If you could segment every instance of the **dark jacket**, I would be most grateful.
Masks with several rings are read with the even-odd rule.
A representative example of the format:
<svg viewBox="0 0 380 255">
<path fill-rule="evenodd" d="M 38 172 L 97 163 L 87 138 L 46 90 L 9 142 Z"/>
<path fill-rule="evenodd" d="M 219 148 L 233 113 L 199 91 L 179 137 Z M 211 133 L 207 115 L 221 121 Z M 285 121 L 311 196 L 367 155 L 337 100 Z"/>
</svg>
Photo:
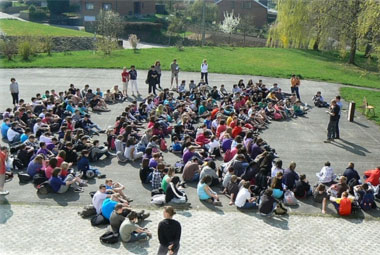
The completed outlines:
<svg viewBox="0 0 380 255">
<path fill-rule="evenodd" d="M 175 220 L 171 219 L 164 219 L 159 223 L 158 228 L 158 237 L 160 244 L 166 247 L 167 247 L 172 244 L 173 244 L 173 249 L 175 250 L 178 246 L 180 241 L 181 235 L 181 226 L 179 222 Z"/>
</svg>

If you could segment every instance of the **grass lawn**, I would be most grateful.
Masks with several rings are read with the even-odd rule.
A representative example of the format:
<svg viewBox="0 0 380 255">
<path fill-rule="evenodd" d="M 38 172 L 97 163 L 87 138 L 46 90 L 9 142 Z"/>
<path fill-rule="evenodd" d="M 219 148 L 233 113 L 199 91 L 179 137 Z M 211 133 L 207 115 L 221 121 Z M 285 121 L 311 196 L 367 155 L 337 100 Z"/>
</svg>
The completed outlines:
<svg viewBox="0 0 380 255">
<path fill-rule="evenodd" d="M 51 57 L 40 55 L 27 62 L 23 61 L 18 57 L 13 62 L 2 58 L 0 64 L 4 68 L 30 67 L 55 68 L 61 67 L 80 68 L 119 68 L 133 64 L 139 69 L 148 69 L 155 60 L 160 60 L 164 70 L 169 70 L 170 63 L 176 58 L 181 70 L 199 72 L 201 63 L 204 58 L 208 59 L 210 73 L 220 73 L 241 74 L 288 78 L 293 73 L 302 75 L 303 79 L 319 80 L 367 87 L 380 88 L 380 74 L 360 67 L 347 64 L 332 53 L 323 53 L 304 50 L 272 48 L 242 48 L 220 47 L 186 47 L 184 51 L 180 51 L 176 48 L 167 48 L 143 49 L 135 53 L 131 50 L 118 50 L 113 52 L 111 56 L 105 56 L 100 52 L 95 54 L 91 51 L 72 52 L 69 56 L 62 53 L 56 53 Z M 376 63 L 368 63 L 362 56 L 358 55 L 359 66 L 363 65 L 368 69 L 377 70 Z"/>
<path fill-rule="evenodd" d="M 93 37 L 93 34 L 82 31 L 69 29 L 46 25 L 38 23 L 7 19 L 0 19 L 0 28 L 6 35 L 13 36 L 48 36 L 79 37 Z"/>
<path fill-rule="evenodd" d="M 364 97 L 366 97 L 368 104 L 374 106 L 376 115 L 377 116 L 373 116 L 372 112 L 367 115 L 370 119 L 376 121 L 376 123 L 380 125 L 380 90 L 379 92 L 361 89 L 352 88 L 346 87 L 344 87 L 340 89 L 341 94 L 346 101 L 355 101 L 356 103 L 356 111 L 364 112 L 364 108 L 360 108 L 363 106 L 363 101 Z"/>
</svg>

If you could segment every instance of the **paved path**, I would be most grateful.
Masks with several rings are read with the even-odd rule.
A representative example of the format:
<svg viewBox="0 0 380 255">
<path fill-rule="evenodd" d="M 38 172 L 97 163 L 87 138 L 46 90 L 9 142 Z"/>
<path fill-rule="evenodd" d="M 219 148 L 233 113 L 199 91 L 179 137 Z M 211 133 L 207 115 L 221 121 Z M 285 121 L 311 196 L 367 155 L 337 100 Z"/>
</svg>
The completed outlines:
<svg viewBox="0 0 380 255">
<path fill-rule="evenodd" d="M 318 217 L 303 217 L 299 216 L 266 218 L 246 213 L 230 213 L 226 214 L 194 210 L 178 213 L 175 217 L 182 225 L 182 233 L 180 254 L 234 255 L 251 254 L 348 254 L 377 254 L 380 248 L 378 237 L 379 221 L 364 221 L 356 219 L 349 219 Z M 99 236 L 105 232 L 105 228 L 96 228 L 91 226 L 89 221 L 78 217 L 77 212 L 80 208 L 75 206 L 64 207 L 50 206 L 0 205 L 0 232 L 3 238 L 0 244 L 0 254 L 14 255 L 25 254 L 41 255 L 50 254 L 81 254 L 85 255 L 110 254 L 156 254 L 158 247 L 157 226 L 162 217 L 161 209 L 152 211 L 145 226 L 152 231 L 153 237 L 150 241 L 133 243 L 120 243 L 113 245 L 104 245 L 100 243 Z"/>
<path fill-rule="evenodd" d="M 342 140 L 332 144 L 324 144 L 328 119 L 325 109 L 313 108 L 306 117 L 282 122 L 272 122 L 269 129 L 265 131 L 262 135 L 277 151 L 283 161 L 286 168 L 292 159 L 297 163 L 297 171 L 306 174 L 312 184 L 316 181 L 315 173 L 319 171 L 325 161 L 329 160 L 336 173 L 342 174 L 348 161 L 353 161 L 361 174 L 367 169 L 373 168 L 380 163 L 380 136 L 379 127 L 358 113 L 354 123 L 346 121 L 347 105 L 345 101 L 341 121 L 341 134 Z M 47 89 L 55 89 L 59 91 L 68 88 L 70 82 L 81 88 L 88 83 L 93 88 L 99 87 L 103 92 L 115 84 L 120 84 L 120 70 L 90 69 L 0 69 L 0 83 L 3 88 L 3 92 L 0 96 L 0 111 L 11 105 L 11 98 L 6 87 L 8 86 L 10 77 L 15 77 L 19 83 L 21 91 L 21 97 L 28 100 L 38 92 L 42 93 Z M 116 158 L 97 163 L 98 168 L 108 176 L 125 184 L 129 195 L 135 199 L 134 205 L 141 207 L 149 206 L 149 189 L 139 184 L 138 169 L 138 164 L 118 164 Z M 11 202 L 28 203 L 40 203 L 52 205 L 86 204 L 90 202 L 89 191 L 96 190 L 101 180 L 95 180 L 82 194 L 74 193 L 69 193 L 62 196 L 51 196 L 37 197 L 34 187 L 30 184 L 20 187 L 17 181 L 6 184 L 11 193 L 8 198 Z M 209 79 L 211 85 L 219 85 L 223 83 L 229 91 L 239 79 L 256 81 L 261 78 L 268 85 L 277 82 L 285 91 L 289 91 L 289 80 L 285 79 L 238 75 L 215 74 L 211 73 Z M 328 101 L 339 93 L 340 84 L 310 81 L 302 81 L 301 94 L 304 101 L 310 104 L 312 97 L 319 89 Z M 116 116 L 122 112 L 126 104 L 111 105 L 112 112 L 100 114 L 92 114 L 92 119 L 103 128 L 113 124 Z M 313 214 L 320 212 L 320 205 L 308 202 L 301 204 L 300 208 L 295 208 L 294 212 Z M 199 202 L 194 186 L 189 186 L 187 192 L 193 208 L 208 209 L 205 205 Z M 143 95 L 147 95 L 147 86 L 144 82 L 147 72 L 138 70 L 138 77 L 139 87 Z M 198 81 L 200 73 L 181 72 L 179 79 L 192 80 Z M 173 165 L 180 158 L 170 153 L 165 153 L 165 160 Z M 162 83 L 164 87 L 168 87 L 170 75 L 168 72 L 163 72 Z M 227 200 L 223 196 L 223 211 L 234 211 L 233 207 L 229 206 Z M 104 140 L 104 134 L 99 138 Z"/>
</svg>

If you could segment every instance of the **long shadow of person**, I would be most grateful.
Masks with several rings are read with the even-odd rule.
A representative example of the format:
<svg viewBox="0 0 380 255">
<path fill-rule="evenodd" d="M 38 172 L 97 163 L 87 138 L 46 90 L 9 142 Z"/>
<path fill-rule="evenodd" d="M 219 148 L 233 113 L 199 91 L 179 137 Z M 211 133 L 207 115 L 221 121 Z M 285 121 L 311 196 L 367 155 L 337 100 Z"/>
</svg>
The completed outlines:
<svg viewBox="0 0 380 255">
<path fill-rule="evenodd" d="M 0 196 L 0 224 L 4 224 L 7 223 L 8 219 L 9 219 L 13 216 L 13 212 L 11 208 L 11 206 L 9 202 L 4 196 Z"/>
</svg>

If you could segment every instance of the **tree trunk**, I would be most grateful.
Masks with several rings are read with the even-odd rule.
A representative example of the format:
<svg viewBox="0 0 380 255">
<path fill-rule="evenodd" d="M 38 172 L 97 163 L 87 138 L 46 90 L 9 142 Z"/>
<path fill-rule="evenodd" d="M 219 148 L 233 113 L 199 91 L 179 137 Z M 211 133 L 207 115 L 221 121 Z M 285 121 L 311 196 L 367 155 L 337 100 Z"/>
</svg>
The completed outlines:
<svg viewBox="0 0 380 255">
<path fill-rule="evenodd" d="M 319 49 L 320 38 L 318 36 L 313 45 L 313 49 L 314 51 L 318 51 Z"/>
<path fill-rule="evenodd" d="M 370 52 L 371 54 L 372 47 L 370 43 L 367 43 L 366 45 L 365 52 L 364 56 L 368 58 L 369 56 L 370 58 Z"/>
<path fill-rule="evenodd" d="M 349 59 L 348 63 L 351 64 L 355 64 L 355 59 L 357 44 L 357 39 L 356 34 L 354 35 L 353 36 L 351 40 L 351 47 L 350 52 Z"/>
<path fill-rule="evenodd" d="M 243 44 L 245 48 L 246 46 L 246 33 L 244 30 L 243 37 Z"/>
</svg>

